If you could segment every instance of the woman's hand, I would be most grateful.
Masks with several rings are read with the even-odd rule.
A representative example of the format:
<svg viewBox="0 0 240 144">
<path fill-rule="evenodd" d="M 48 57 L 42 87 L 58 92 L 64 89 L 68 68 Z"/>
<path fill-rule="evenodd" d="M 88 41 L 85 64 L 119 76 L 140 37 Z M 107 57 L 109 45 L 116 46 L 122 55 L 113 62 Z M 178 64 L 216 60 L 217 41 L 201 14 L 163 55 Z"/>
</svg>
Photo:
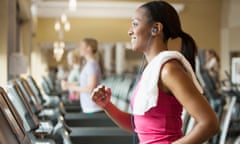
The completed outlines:
<svg viewBox="0 0 240 144">
<path fill-rule="evenodd" d="M 106 107 L 110 102 L 111 95 L 111 91 L 110 88 L 105 87 L 104 85 L 101 85 L 99 86 L 93 90 L 92 95 L 92 100 L 96 103 L 101 107 L 104 109 L 106 108 Z"/>
</svg>

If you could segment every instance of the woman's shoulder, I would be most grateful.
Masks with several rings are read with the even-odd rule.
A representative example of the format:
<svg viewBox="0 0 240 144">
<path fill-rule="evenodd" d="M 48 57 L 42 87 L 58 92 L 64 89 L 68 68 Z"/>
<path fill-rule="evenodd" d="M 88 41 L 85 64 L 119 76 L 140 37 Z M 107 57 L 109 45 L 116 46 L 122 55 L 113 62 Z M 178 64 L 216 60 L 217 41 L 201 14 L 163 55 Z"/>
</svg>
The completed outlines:
<svg viewBox="0 0 240 144">
<path fill-rule="evenodd" d="M 95 61 L 93 60 L 91 61 L 90 61 L 85 65 L 84 69 L 87 71 L 98 71 L 100 68 L 99 64 Z"/>
<path fill-rule="evenodd" d="M 91 66 L 98 65 L 98 62 L 95 60 L 89 60 L 91 61 L 87 62 L 87 65 L 93 65 Z"/>
<path fill-rule="evenodd" d="M 166 61 L 162 67 L 161 73 L 166 76 L 169 75 L 176 74 L 182 71 L 186 71 L 182 64 L 179 60 L 175 59 L 171 59 L 167 61 Z"/>
</svg>

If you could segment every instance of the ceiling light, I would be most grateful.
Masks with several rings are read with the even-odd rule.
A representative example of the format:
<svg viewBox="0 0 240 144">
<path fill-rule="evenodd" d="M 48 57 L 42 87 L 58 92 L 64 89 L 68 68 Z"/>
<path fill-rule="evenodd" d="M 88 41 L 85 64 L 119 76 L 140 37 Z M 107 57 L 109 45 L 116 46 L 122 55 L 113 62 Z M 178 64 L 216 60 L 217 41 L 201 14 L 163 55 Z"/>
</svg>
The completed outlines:
<svg viewBox="0 0 240 144">
<path fill-rule="evenodd" d="M 61 29 L 61 25 L 59 21 L 56 21 L 55 26 L 54 24 L 54 28 L 57 32 L 58 31 Z"/>
<path fill-rule="evenodd" d="M 75 0 L 69 0 L 69 10 L 72 11 L 76 11 L 77 7 L 77 1 Z"/>
</svg>

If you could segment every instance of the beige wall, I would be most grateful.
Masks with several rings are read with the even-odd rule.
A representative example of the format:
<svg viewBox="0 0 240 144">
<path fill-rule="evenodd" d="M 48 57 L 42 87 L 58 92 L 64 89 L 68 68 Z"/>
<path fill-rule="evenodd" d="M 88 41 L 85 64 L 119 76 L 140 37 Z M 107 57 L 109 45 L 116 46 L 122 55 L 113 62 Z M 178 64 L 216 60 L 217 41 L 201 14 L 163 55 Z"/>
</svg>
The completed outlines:
<svg viewBox="0 0 240 144">
<path fill-rule="evenodd" d="M 75 18 L 70 18 L 69 20 L 71 24 L 71 29 L 69 32 L 65 32 L 64 35 L 64 40 L 66 41 L 79 42 L 82 38 L 87 37 L 94 37 L 100 41 L 101 42 L 110 42 L 125 41 L 129 41 L 129 38 L 127 34 L 127 31 L 130 25 L 130 19 L 91 19 L 83 18 L 79 19 Z M 57 19 L 43 18 L 39 18 L 38 21 L 37 38 L 38 42 L 49 41 L 54 41 L 58 39 L 58 33 L 54 31 L 54 24 L 56 20 Z"/>
<path fill-rule="evenodd" d="M 220 18 L 221 2 L 218 0 L 210 0 L 212 1 L 204 0 L 178 0 L 177 2 L 185 4 L 185 8 L 182 13 L 180 13 L 182 24 L 183 29 L 194 37 L 200 49 L 201 48 L 211 48 L 215 49 L 219 52 L 220 28 Z M 72 18 L 70 20 L 72 27 L 71 31 L 65 34 L 65 41 L 76 41 L 78 42 L 81 38 L 86 37 L 96 37 L 100 41 L 108 42 L 125 41 L 129 41 L 129 36 L 127 35 L 127 31 L 130 25 L 130 19 L 88 19 L 84 18 L 80 19 Z M 47 41 L 53 41 L 57 39 L 57 34 L 53 28 L 55 20 L 56 19 L 38 18 L 37 40 L 38 42 Z"/>
<path fill-rule="evenodd" d="M 221 8 L 221 4 L 220 0 L 195 0 L 189 1 L 191 0 L 184 0 L 187 1 L 186 6 L 183 12 L 180 14 L 182 22 L 182 26 L 185 30 L 185 31 L 190 33 L 196 41 L 197 44 L 199 48 L 203 48 L 210 49 L 208 48 L 215 49 L 218 53 L 220 50 L 220 24 L 221 12 L 220 14 Z"/>
</svg>

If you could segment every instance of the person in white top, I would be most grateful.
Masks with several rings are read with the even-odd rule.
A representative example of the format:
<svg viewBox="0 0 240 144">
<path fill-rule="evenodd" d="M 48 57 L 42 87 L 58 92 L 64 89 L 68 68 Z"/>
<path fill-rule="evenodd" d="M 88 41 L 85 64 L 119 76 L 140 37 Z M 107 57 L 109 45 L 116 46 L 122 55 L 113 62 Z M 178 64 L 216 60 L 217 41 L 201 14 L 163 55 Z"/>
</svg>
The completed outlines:
<svg viewBox="0 0 240 144">
<path fill-rule="evenodd" d="M 85 113 L 93 113 L 102 111 L 102 108 L 92 101 L 91 94 L 91 93 L 96 86 L 100 84 L 101 78 L 101 70 L 99 65 L 95 57 L 96 52 L 97 54 L 98 41 L 92 38 L 86 38 L 81 41 L 80 46 L 80 55 L 83 56 L 86 62 L 82 68 L 80 75 L 79 80 L 80 85 L 79 85 L 68 83 L 64 81 L 62 82 L 62 86 L 68 89 L 76 91 L 80 93 L 80 102 L 82 110 Z"/>
</svg>

